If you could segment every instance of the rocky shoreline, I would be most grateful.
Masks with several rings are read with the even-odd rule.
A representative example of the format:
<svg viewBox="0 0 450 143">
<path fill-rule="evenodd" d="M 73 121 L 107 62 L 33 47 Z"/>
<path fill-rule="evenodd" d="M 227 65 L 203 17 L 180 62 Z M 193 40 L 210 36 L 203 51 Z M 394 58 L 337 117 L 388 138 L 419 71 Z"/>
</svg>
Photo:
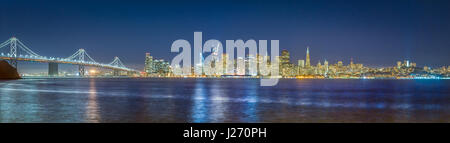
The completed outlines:
<svg viewBox="0 0 450 143">
<path fill-rule="evenodd" d="M 17 71 L 17 69 L 12 66 L 7 62 L 3 60 L 1 60 L 0 63 L 0 79 L 19 79 L 21 78 Z"/>
</svg>

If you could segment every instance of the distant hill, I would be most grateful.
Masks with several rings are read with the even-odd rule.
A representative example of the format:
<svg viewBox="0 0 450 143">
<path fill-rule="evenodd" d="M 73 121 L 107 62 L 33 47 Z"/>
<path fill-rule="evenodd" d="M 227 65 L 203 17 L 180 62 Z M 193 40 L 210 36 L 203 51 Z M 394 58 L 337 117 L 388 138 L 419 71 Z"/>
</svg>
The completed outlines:
<svg viewBox="0 0 450 143">
<path fill-rule="evenodd" d="M 12 67 L 9 63 L 3 60 L 1 60 L 0 63 L 0 79 L 19 79 L 20 77 L 18 73 L 16 68 Z"/>
</svg>

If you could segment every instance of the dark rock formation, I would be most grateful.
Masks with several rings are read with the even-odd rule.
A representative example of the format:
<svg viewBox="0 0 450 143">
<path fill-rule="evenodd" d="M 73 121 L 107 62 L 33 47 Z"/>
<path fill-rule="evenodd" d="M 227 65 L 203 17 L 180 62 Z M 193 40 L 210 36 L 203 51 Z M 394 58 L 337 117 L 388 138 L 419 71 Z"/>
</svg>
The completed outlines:
<svg viewBox="0 0 450 143">
<path fill-rule="evenodd" d="M 12 67 L 9 63 L 3 60 L 1 60 L 0 63 L 0 79 L 19 79 L 20 77 L 18 73 L 16 68 Z"/>
</svg>

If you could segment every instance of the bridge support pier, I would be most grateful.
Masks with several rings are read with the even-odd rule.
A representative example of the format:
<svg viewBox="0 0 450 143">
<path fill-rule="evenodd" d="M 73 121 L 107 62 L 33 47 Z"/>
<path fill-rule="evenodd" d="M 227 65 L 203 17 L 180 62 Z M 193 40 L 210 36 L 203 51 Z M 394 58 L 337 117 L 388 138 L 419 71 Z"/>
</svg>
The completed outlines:
<svg viewBox="0 0 450 143">
<path fill-rule="evenodd" d="M 56 63 L 52 63 L 50 62 L 48 66 L 48 76 L 55 77 L 53 76 L 58 76 L 59 74 L 58 68 L 58 64 Z"/>
<path fill-rule="evenodd" d="M 113 76 L 119 76 L 120 75 L 120 71 L 118 70 L 113 70 Z"/>
<path fill-rule="evenodd" d="M 79 65 L 79 75 L 80 77 L 84 77 L 85 73 L 85 66 L 83 65 Z"/>
</svg>

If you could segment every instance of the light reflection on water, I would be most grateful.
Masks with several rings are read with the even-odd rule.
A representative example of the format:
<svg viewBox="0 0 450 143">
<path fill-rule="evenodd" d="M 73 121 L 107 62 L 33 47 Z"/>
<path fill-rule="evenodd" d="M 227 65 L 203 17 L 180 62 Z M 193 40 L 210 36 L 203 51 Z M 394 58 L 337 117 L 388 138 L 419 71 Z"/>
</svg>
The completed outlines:
<svg viewBox="0 0 450 143">
<path fill-rule="evenodd" d="M 291 79 L 281 80 L 277 86 L 271 87 L 260 87 L 258 79 L 21 79 L 0 81 L 0 122 L 359 122 L 450 122 L 450 107 L 448 103 L 450 99 L 450 80 L 297 80 Z"/>
<path fill-rule="evenodd" d="M 86 111 L 87 121 L 90 122 L 100 122 L 101 119 L 100 118 L 99 111 L 97 103 L 97 99 L 96 84 L 95 85 L 96 80 L 93 80 L 93 79 L 89 81 L 90 85 L 89 92 L 88 103 L 86 107 Z"/>
<path fill-rule="evenodd" d="M 206 100 L 209 100 L 206 97 L 205 89 L 203 81 L 197 81 L 195 87 L 195 91 L 193 97 L 193 105 L 194 103 L 191 113 L 192 111 L 192 118 L 193 122 L 207 122 L 207 120 L 206 120 L 208 116 L 209 108 L 206 107 Z"/>
</svg>

